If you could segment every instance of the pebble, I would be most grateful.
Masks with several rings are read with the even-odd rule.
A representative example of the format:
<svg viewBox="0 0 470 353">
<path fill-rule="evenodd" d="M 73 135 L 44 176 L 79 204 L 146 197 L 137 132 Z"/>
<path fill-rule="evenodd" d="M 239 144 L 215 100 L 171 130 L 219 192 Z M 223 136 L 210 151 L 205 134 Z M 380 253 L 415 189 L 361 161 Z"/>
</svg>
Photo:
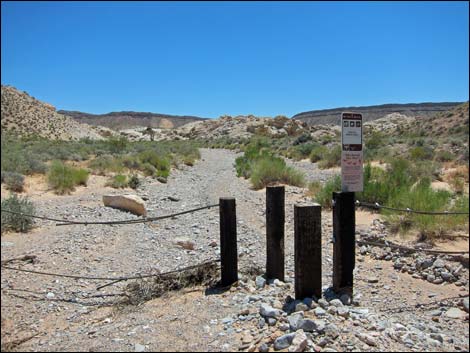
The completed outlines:
<svg viewBox="0 0 470 353">
<path fill-rule="evenodd" d="M 289 352 L 303 352 L 307 346 L 308 342 L 307 336 L 306 335 L 303 330 L 299 330 L 295 332 L 294 340 L 293 338 L 290 348 L 289 346 Z"/>
<path fill-rule="evenodd" d="M 281 350 L 287 348 L 291 345 L 296 334 L 297 333 L 289 333 L 277 338 L 274 342 L 274 349 L 277 350 Z"/>
</svg>

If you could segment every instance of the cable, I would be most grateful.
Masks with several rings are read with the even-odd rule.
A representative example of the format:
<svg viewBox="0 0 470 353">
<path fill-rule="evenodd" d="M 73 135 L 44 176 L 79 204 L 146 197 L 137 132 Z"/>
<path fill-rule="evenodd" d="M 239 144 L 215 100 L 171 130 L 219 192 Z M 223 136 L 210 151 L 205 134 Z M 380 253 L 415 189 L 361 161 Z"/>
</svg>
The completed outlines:
<svg viewBox="0 0 470 353">
<path fill-rule="evenodd" d="M 438 254 L 467 254 L 470 252 L 468 251 L 441 251 L 437 250 L 419 249 L 411 248 L 394 244 L 390 243 L 391 244 L 387 244 L 381 243 L 362 240 L 357 240 L 356 243 L 359 244 L 383 247 L 387 247 L 394 248 L 402 250 L 417 252 L 422 252 Z"/>
<path fill-rule="evenodd" d="M 425 215 L 469 215 L 469 212 L 453 212 L 445 211 L 441 212 L 423 211 L 419 211 L 413 210 L 409 208 L 403 209 L 390 207 L 381 205 L 378 203 L 373 204 L 371 203 L 362 202 L 358 200 L 356 200 L 355 204 L 357 205 L 355 206 L 360 206 L 368 208 L 379 209 L 384 209 L 401 212 L 412 213 L 420 214 Z"/>
<path fill-rule="evenodd" d="M 185 211 L 169 215 L 161 216 L 157 217 L 153 217 L 142 219 L 137 219 L 117 221 L 92 221 L 88 222 L 74 221 L 33 215 L 15 211 L 5 210 L 2 209 L 1 212 L 4 212 L 34 218 L 53 221 L 58 222 L 55 226 L 74 225 L 118 225 L 131 224 L 146 223 L 169 218 L 194 212 L 219 206 L 219 204 L 212 204 L 214 205 L 209 205 L 198 208 Z"/>
<path fill-rule="evenodd" d="M 128 276 L 114 277 L 103 277 L 85 276 L 81 276 L 65 274 L 53 273 L 22 269 L 6 266 L 1 266 L 2 269 L 12 270 L 15 271 L 49 276 L 58 277 L 78 279 L 94 280 L 117 281 L 124 281 L 136 279 L 141 279 L 145 278 L 166 276 L 171 274 L 180 272 L 204 266 L 214 263 L 220 262 L 220 258 L 216 260 L 213 260 L 203 263 L 164 273 L 156 274 L 144 274 Z"/>
</svg>

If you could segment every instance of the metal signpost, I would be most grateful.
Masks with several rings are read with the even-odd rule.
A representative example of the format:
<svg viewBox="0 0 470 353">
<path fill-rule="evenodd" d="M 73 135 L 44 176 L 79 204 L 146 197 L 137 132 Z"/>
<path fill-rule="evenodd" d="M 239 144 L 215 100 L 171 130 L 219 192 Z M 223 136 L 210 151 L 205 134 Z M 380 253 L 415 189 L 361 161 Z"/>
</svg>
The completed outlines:
<svg viewBox="0 0 470 353">
<path fill-rule="evenodd" d="M 341 169 L 342 191 L 345 192 L 359 192 L 363 191 L 363 160 L 362 137 L 362 114 L 356 113 L 342 113 L 342 117 L 341 121 L 342 127 L 342 144 Z"/>
<path fill-rule="evenodd" d="M 342 179 L 342 192 L 333 192 L 333 237 L 334 241 L 333 252 L 333 288 L 335 292 L 346 294 L 352 297 L 353 291 L 353 273 L 355 266 L 355 192 L 359 192 L 363 191 L 363 160 L 362 137 L 362 115 L 358 113 L 351 113 L 347 112 L 342 114 L 341 120 L 342 132 L 341 181 Z"/>
</svg>

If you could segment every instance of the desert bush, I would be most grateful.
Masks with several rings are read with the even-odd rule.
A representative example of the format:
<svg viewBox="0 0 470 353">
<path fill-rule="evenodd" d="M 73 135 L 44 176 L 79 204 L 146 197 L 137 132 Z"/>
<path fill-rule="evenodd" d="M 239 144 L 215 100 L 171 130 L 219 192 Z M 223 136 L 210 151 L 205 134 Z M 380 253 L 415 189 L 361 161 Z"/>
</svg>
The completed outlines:
<svg viewBox="0 0 470 353">
<path fill-rule="evenodd" d="M 288 152 L 288 157 L 293 159 L 295 160 L 299 160 L 304 159 L 309 157 L 312 151 L 313 150 L 318 147 L 318 144 L 314 143 L 302 143 L 304 144 L 299 144 L 290 148 Z"/>
<path fill-rule="evenodd" d="M 327 152 L 327 148 L 324 146 L 317 146 L 311 150 L 310 155 L 309 157 L 311 162 L 314 163 L 318 162 L 323 159 L 325 155 Z"/>
<path fill-rule="evenodd" d="M 92 160 L 88 163 L 88 167 L 95 173 L 99 175 L 105 175 L 109 172 L 115 173 L 119 173 L 123 172 L 125 168 L 121 159 L 110 155 L 102 155 Z"/>
<path fill-rule="evenodd" d="M 415 170 L 416 166 L 405 159 L 398 159 L 391 162 L 386 171 L 367 165 L 364 170 L 364 191 L 356 193 L 356 198 L 361 201 L 372 203 L 378 202 L 382 205 L 403 209 L 408 208 L 416 210 L 430 211 L 434 212 L 448 210 L 464 210 L 469 206 L 464 204 L 465 196 L 460 196 L 454 203 L 455 195 L 447 191 L 441 190 L 435 190 L 431 188 L 431 177 L 419 175 Z M 463 227 L 468 221 L 468 217 L 457 217 L 452 220 L 444 220 L 444 216 L 433 216 L 417 214 L 403 214 L 382 210 L 392 230 L 403 232 L 411 228 L 419 230 L 422 239 L 432 239 L 445 234 L 451 230 Z M 341 191 L 341 178 L 337 176 L 327 182 L 315 195 L 314 199 L 324 207 L 330 207 L 331 200 L 333 191 Z"/>
<path fill-rule="evenodd" d="M 452 152 L 444 150 L 441 150 L 437 152 L 434 159 L 440 162 L 448 162 L 456 159 L 456 157 Z"/>
<path fill-rule="evenodd" d="M 257 160 L 252 166 L 251 179 L 252 184 L 255 189 L 260 189 L 266 186 L 277 183 L 282 183 L 295 186 L 303 186 L 305 182 L 303 174 L 291 167 L 286 166 L 285 161 L 278 157 L 274 157 L 265 157 Z"/>
<path fill-rule="evenodd" d="M 312 136 L 310 134 L 306 134 L 304 133 L 296 138 L 293 142 L 294 147 L 295 146 L 298 145 L 303 144 L 312 140 Z"/>
<path fill-rule="evenodd" d="M 133 189 L 137 189 L 141 184 L 141 182 L 138 176 L 134 174 L 129 178 L 129 180 L 128 185 Z"/>
<path fill-rule="evenodd" d="M 2 183 L 5 183 L 7 189 L 16 192 L 20 192 L 24 191 L 24 185 L 25 179 L 23 175 L 15 172 L 2 172 Z"/>
<path fill-rule="evenodd" d="M 413 148 L 409 150 L 409 155 L 412 160 L 417 161 L 427 160 L 431 159 L 433 155 L 433 151 L 428 147 L 425 147 L 419 146 Z"/>
<path fill-rule="evenodd" d="M 70 192 L 74 190 L 76 185 L 86 185 L 89 175 L 88 171 L 83 169 L 79 169 L 69 166 L 64 163 L 60 161 L 53 161 L 49 170 L 47 174 L 47 179 L 48 183 L 54 190 L 58 194 L 65 194 Z"/>
<path fill-rule="evenodd" d="M 32 228 L 33 224 L 33 218 L 19 214 L 14 214 L 6 212 L 1 212 L 1 233 L 4 233 L 6 231 L 27 232 Z M 27 197 L 22 198 L 17 196 L 16 194 L 12 194 L 11 196 L 1 201 L 1 209 L 3 210 L 26 214 L 31 215 L 35 215 L 35 206 L 31 203 Z"/>
<path fill-rule="evenodd" d="M 335 146 L 335 147 L 328 149 L 321 161 L 320 159 L 319 164 L 318 163 L 319 168 L 324 169 L 336 167 L 341 165 L 341 146 Z"/>
<path fill-rule="evenodd" d="M 114 188 L 126 188 L 128 185 L 127 176 L 125 175 L 118 174 L 113 177 L 107 182 L 107 186 L 110 186 Z"/>
<path fill-rule="evenodd" d="M 308 184 L 308 196 L 309 196 L 313 198 L 319 193 L 322 188 L 322 186 L 320 182 L 319 181 L 315 181 Z"/>
</svg>

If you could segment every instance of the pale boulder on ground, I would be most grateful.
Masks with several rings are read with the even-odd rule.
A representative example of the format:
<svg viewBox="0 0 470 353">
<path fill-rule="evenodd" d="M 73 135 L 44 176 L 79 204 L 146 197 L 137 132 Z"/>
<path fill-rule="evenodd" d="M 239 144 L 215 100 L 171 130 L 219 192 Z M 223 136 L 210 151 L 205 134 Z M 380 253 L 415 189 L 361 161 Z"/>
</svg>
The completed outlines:
<svg viewBox="0 0 470 353">
<path fill-rule="evenodd" d="M 103 202 L 105 206 L 127 211 L 137 215 L 147 217 L 147 212 L 144 200 L 136 195 L 103 195 Z"/>
</svg>

